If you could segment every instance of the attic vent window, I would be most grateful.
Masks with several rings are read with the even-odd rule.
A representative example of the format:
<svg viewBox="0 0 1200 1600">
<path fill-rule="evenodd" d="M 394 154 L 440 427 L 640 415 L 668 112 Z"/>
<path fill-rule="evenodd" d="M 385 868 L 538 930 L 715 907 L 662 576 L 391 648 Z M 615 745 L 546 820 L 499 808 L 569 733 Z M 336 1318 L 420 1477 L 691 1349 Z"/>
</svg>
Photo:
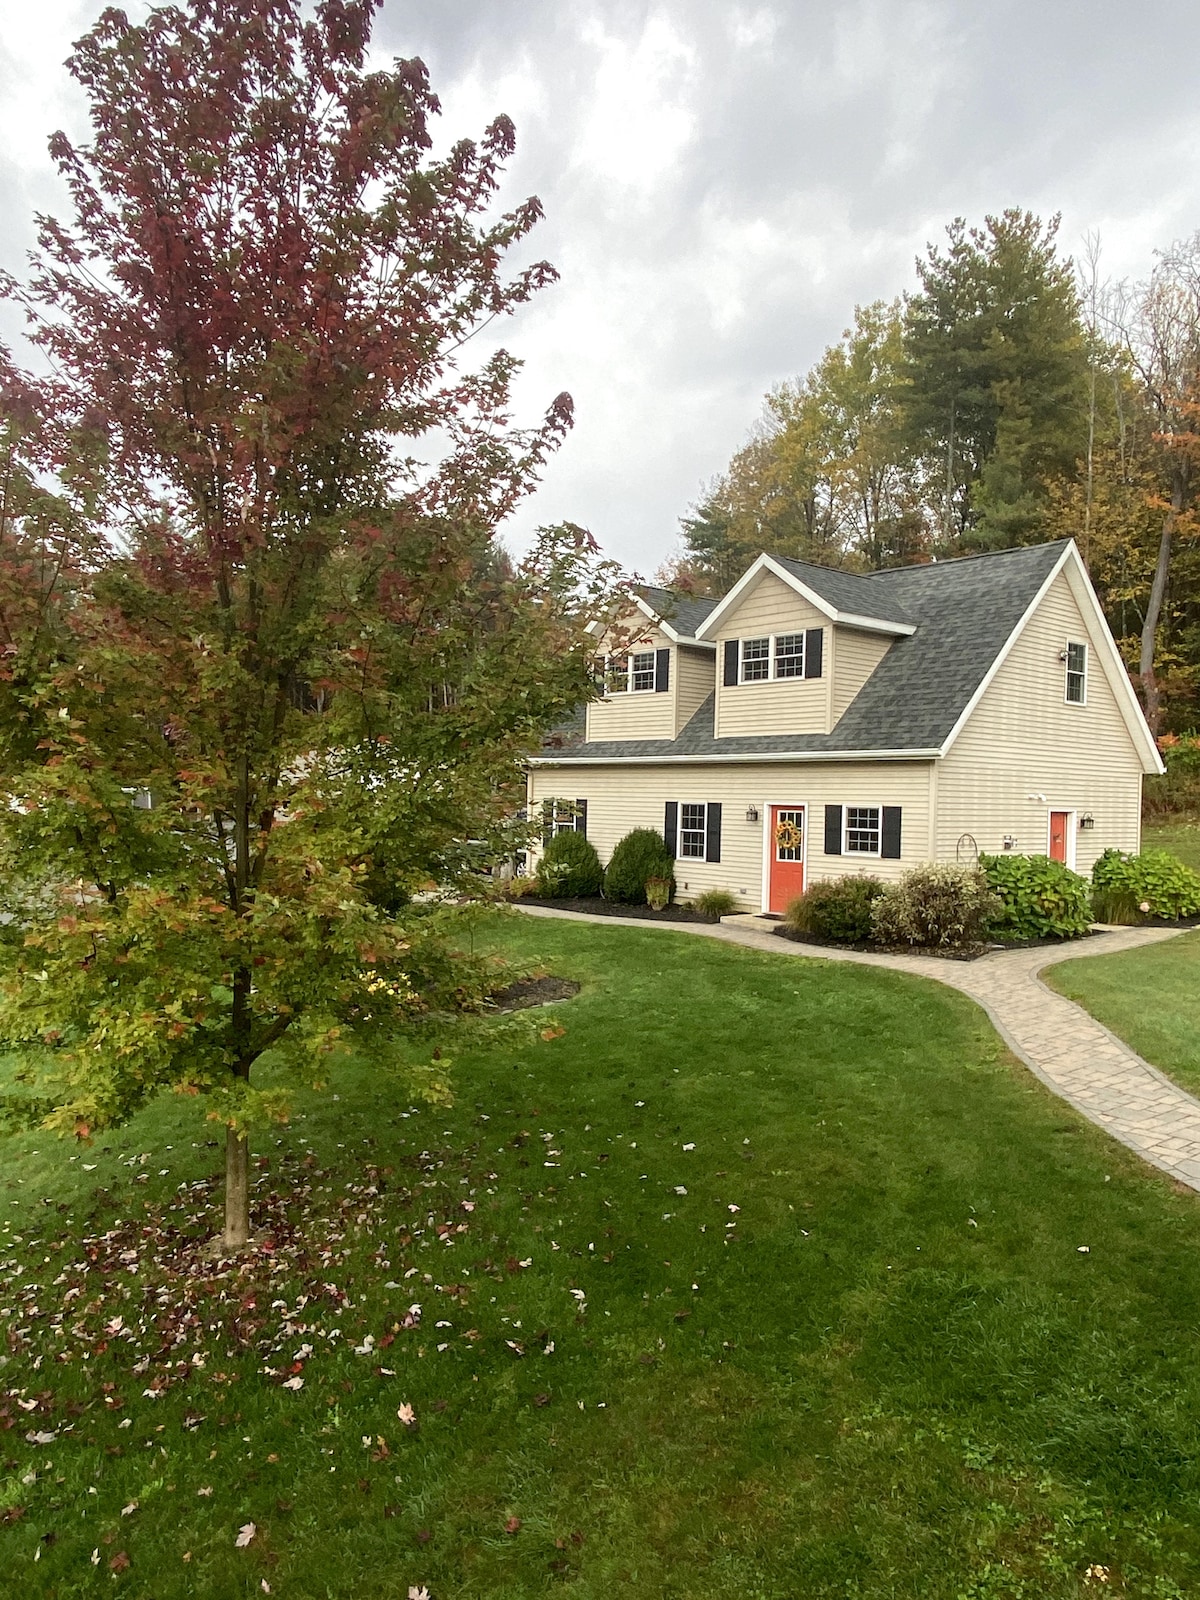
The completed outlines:
<svg viewBox="0 0 1200 1600">
<path fill-rule="evenodd" d="M 1086 705 L 1087 665 L 1087 644 L 1080 642 L 1072 642 L 1067 645 L 1066 654 L 1066 676 L 1065 699 L 1068 704 Z"/>
</svg>

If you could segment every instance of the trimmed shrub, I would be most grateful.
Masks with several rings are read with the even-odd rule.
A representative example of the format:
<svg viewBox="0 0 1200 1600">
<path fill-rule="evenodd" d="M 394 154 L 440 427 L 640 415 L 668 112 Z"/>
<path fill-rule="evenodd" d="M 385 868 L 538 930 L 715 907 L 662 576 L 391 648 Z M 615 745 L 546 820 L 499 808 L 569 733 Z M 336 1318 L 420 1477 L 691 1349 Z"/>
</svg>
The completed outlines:
<svg viewBox="0 0 1200 1600">
<path fill-rule="evenodd" d="M 1001 910 L 1000 902 L 989 886 L 984 870 L 951 863 L 939 864 L 929 863 L 909 869 L 895 884 L 888 885 L 872 906 L 872 935 L 879 943 L 912 945 L 928 948 L 951 948 L 980 943 L 987 937 L 991 923 Z"/>
<path fill-rule="evenodd" d="M 572 830 L 558 833 L 547 844 L 537 864 L 536 875 L 539 894 L 549 897 L 573 898 L 599 895 L 603 880 L 603 872 L 595 848 L 582 833 Z"/>
<path fill-rule="evenodd" d="M 872 937 L 872 908 L 884 891 L 884 885 L 878 878 L 850 875 L 812 883 L 806 891 L 788 906 L 784 919 L 790 928 L 816 937 L 850 944 L 866 942 Z"/>
<path fill-rule="evenodd" d="M 618 903 L 647 904 L 646 881 L 652 877 L 670 879 L 672 895 L 675 887 L 673 861 L 668 853 L 663 836 L 653 828 L 633 829 L 616 844 L 604 875 L 603 890 L 605 898 Z"/>
<path fill-rule="evenodd" d="M 646 881 L 645 887 L 647 903 L 653 910 L 663 910 L 669 904 L 674 886 L 672 878 L 660 876 L 651 876 Z"/>
<path fill-rule="evenodd" d="M 717 920 L 726 915 L 732 914 L 737 908 L 737 900 L 734 894 L 724 889 L 711 889 L 697 896 L 692 903 L 695 909 L 705 916 Z"/>
<path fill-rule="evenodd" d="M 1082 877 L 1045 855 L 1003 855 L 995 856 L 981 855 L 980 863 L 990 886 L 1002 904 L 992 924 L 992 933 L 999 939 L 1073 938 L 1088 932 L 1092 918 L 1088 884 Z"/>
<path fill-rule="evenodd" d="M 1125 915 L 1109 916 L 1105 920 L 1134 921 L 1150 916 L 1171 920 L 1200 915 L 1200 875 L 1166 850 L 1148 850 L 1134 857 L 1109 848 L 1095 863 L 1092 874 L 1093 898 L 1108 911 L 1125 911 Z"/>
</svg>

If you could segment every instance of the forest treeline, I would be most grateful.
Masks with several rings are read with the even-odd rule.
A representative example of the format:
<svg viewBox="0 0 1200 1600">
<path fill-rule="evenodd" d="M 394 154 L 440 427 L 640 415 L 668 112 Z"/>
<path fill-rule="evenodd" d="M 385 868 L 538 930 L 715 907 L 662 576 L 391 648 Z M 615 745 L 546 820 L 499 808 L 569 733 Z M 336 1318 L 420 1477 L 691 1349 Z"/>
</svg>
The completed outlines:
<svg viewBox="0 0 1200 1600">
<path fill-rule="evenodd" d="M 1073 536 L 1079 544 L 1156 733 L 1195 726 L 1200 693 L 1200 506 L 1200 234 L 1159 254 L 1149 279 L 1137 284 L 1105 282 L 1092 240 L 1079 265 L 1059 252 L 1057 223 L 1013 208 L 973 228 L 958 218 L 918 262 L 917 291 L 855 309 L 852 324 L 805 376 L 781 384 L 766 397 L 763 421 L 682 522 L 683 550 L 660 574 L 661 580 L 699 593 L 723 593 L 760 550 L 863 571 Z"/>
</svg>

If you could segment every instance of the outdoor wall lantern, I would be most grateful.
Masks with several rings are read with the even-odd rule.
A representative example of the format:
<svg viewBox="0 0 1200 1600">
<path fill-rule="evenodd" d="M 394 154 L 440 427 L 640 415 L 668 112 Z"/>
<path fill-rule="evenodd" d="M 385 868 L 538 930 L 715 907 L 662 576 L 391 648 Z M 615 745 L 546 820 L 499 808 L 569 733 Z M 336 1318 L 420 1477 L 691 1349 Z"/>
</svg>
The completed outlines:
<svg viewBox="0 0 1200 1600">
<path fill-rule="evenodd" d="M 1089 813 L 1085 813 L 1079 817 L 1078 827 L 1082 830 L 1089 830 L 1094 828 L 1095 824 L 1095 820 L 1093 815 Z"/>
<path fill-rule="evenodd" d="M 759 820 L 759 811 L 757 807 L 752 804 L 747 807 L 746 814 L 746 821 L 751 824 L 756 824 Z"/>
</svg>

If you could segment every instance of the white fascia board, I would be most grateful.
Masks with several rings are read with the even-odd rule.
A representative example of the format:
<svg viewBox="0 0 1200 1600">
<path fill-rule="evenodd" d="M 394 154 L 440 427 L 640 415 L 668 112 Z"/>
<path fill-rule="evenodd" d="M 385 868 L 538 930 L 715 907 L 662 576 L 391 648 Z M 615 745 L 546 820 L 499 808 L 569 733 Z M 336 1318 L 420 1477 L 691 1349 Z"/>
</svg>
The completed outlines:
<svg viewBox="0 0 1200 1600">
<path fill-rule="evenodd" d="M 532 767 L 702 764 L 717 765 L 725 764 L 898 761 L 924 762 L 938 759 L 943 752 L 936 748 L 917 749 L 738 753 L 672 756 L 656 755 L 637 756 L 533 757 L 527 763 Z"/>
<path fill-rule="evenodd" d="M 702 648 L 715 650 L 715 645 L 687 634 L 682 634 L 668 621 L 662 617 L 639 595 L 634 594 L 633 599 L 638 609 L 674 643 L 686 645 L 694 645 Z M 592 622 L 587 625 L 587 631 L 595 636 L 603 631 L 604 625 L 598 622 Z"/>
<path fill-rule="evenodd" d="M 880 632 L 892 636 L 907 636 L 917 631 L 915 625 L 841 612 L 827 600 L 765 552 L 751 566 L 739 581 L 722 600 L 697 631 L 697 637 L 701 640 L 715 636 L 721 623 L 740 602 L 751 588 L 757 586 L 765 572 L 772 573 L 832 622 L 866 631 Z"/>
<path fill-rule="evenodd" d="M 837 612 L 834 618 L 839 625 L 863 631 L 877 632 L 893 636 L 910 636 L 916 632 L 916 624 L 907 624 L 841 612 Z"/>
<path fill-rule="evenodd" d="M 1090 631 L 1093 639 L 1099 639 L 1101 665 L 1116 698 L 1131 737 L 1142 757 L 1143 773 L 1161 775 L 1166 768 L 1108 624 L 1078 549 L 1072 541 L 1069 549 L 1071 573 L 1077 581 L 1071 585 L 1073 593 L 1093 625 Z"/>
</svg>

